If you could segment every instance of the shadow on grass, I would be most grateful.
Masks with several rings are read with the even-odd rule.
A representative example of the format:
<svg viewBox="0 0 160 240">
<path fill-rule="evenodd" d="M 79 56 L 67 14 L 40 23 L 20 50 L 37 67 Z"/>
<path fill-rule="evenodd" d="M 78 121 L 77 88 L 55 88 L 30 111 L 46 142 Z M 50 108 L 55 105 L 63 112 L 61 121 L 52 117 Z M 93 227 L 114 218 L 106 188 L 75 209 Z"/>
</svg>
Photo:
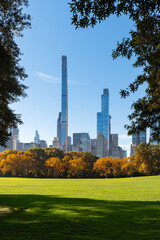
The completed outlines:
<svg viewBox="0 0 160 240">
<path fill-rule="evenodd" d="M 104 239 L 115 240 L 151 240 L 160 239 L 160 202 L 156 202 L 110 201 L 96 200 L 80 198 L 66 198 L 55 196 L 31 195 L 0 195 L 0 239 L 25 240 L 33 239 L 38 240 L 55 240 L 57 239 L 68 240 L 72 239 L 77 240 L 100 240 Z"/>
</svg>

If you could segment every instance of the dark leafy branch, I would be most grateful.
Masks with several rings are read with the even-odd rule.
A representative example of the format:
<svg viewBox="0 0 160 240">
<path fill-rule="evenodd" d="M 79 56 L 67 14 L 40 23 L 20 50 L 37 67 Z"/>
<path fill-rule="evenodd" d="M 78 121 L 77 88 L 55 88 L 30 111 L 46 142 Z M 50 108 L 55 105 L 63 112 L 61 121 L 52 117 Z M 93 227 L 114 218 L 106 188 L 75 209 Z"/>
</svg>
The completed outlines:
<svg viewBox="0 0 160 240">
<path fill-rule="evenodd" d="M 90 26 L 94 27 L 96 24 L 106 20 L 109 16 L 114 15 L 118 17 L 122 15 L 128 15 L 130 19 L 134 22 L 135 30 L 130 30 L 130 38 L 124 38 L 121 43 L 117 42 L 117 47 L 112 54 L 113 60 L 121 56 L 130 59 L 134 54 L 136 60 L 132 67 L 139 67 L 143 68 L 143 72 L 134 81 L 130 83 L 127 89 L 120 91 L 121 97 L 124 98 L 137 91 L 141 85 L 146 84 L 145 92 L 145 96 L 133 103 L 131 107 L 134 112 L 128 116 L 131 124 L 125 126 L 130 134 L 145 130 L 147 127 L 152 128 L 152 140 L 156 140 L 160 142 L 160 1 L 146 0 L 143 1 L 137 0 L 73 0 L 69 3 L 72 14 L 72 24 L 77 28 L 85 28 Z"/>
<path fill-rule="evenodd" d="M 10 136 L 10 128 L 17 127 L 17 124 L 21 124 L 22 122 L 19 114 L 17 114 L 11 109 L 10 104 L 19 101 L 19 97 L 25 97 L 26 95 L 25 90 L 26 86 L 20 82 L 25 79 L 27 76 L 23 67 L 20 66 L 21 54 L 20 50 L 15 41 L 15 37 L 18 36 L 22 37 L 22 31 L 26 28 L 31 27 L 30 21 L 31 17 L 23 12 L 23 8 L 28 6 L 28 0 L 1 0 L 0 3 L 0 67 L 0 127 L 0 145 L 5 146 L 6 142 Z"/>
</svg>

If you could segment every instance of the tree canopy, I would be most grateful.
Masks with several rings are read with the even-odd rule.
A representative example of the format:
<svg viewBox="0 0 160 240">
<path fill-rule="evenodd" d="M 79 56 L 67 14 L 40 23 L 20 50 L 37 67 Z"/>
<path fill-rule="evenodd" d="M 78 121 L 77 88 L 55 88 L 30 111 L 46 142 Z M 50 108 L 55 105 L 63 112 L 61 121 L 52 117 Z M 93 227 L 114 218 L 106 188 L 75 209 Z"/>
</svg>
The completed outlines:
<svg viewBox="0 0 160 240">
<path fill-rule="evenodd" d="M 23 67 L 20 66 L 21 54 L 20 50 L 17 44 L 16 45 L 15 37 L 23 37 L 22 31 L 26 28 L 30 27 L 30 20 L 31 20 L 30 16 L 23 12 L 23 7 L 28 7 L 28 0 L 1 0 L 0 3 L 0 64 L 0 123 L 0 145 L 5 146 L 6 141 L 8 140 L 11 134 L 9 130 L 13 127 L 16 128 L 18 124 L 22 123 L 21 119 L 19 114 L 17 114 L 11 109 L 10 104 L 19 101 L 19 97 L 25 97 L 26 95 L 25 91 L 26 87 L 21 81 L 25 79 L 27 76 Z"/>
<path fill-rule="evenodd" d="M 135 28 L 130 31 L 130 38 L 124 38 L 121 43 L 117 42 L 117 48 L 112 52 L 113 60 L 120 56 L 130 58 L 135 55 L 136 60 L 132 67 L 142 67 L 143 71 L 126 89 L 120 91 L 121 97 L 125 98 L 136 91 L 137 91 L 140 86 L 146 83 L 145 93 L 144 97 L 140 98 L 135 102 L 133 103 L 131 107 L 133 111 L 128 117 L 130 121 L 130 125 L 125 125 L 129 135 L 134 133 L 138 133 L 144 130 L 148 127 L 152 129 L 152 134 L 151 136 L 152 140 L 156 140 L 160 141 L 160 0 L 146 0 L 142 1 L 138 0 L 86 0 L 71 0 L 70 5 L 72 16 L 72 24 L 77 28 L 85 28 L 90 26 L 93 27 L 99 22 L 99 23 L 105 20 L 112 15 L 119 17 L 122 15 L 128 15 L 130 19 L 134 22 Z"/>
<path fill-rule="evenodd" d="M 112 177 L 122 177 L 142 175 L 156 175 L 160 174 L 160 144 L 154 145 L 142 143 L 135 148 L 135 152 L 133 156 L 129 158 L 120 159 L 118 158 L 114 159 L 110 157 L 108 157 L 97 159 L 97 157 L 90 153 L 86 152 L 71 152 L 67 153 L 62 156 L 61 151 L 58 149 L 51 148 L 49 152 L 47 148 L 41 149 L 40 148 L 34 149 L 30 149 L 24 153 L 24 151 L 6 150 L 0 154 L 0 176 L 4 176 L 29 177 L 36 177 L 72 178 L 77 178 Z"/>
</svg>

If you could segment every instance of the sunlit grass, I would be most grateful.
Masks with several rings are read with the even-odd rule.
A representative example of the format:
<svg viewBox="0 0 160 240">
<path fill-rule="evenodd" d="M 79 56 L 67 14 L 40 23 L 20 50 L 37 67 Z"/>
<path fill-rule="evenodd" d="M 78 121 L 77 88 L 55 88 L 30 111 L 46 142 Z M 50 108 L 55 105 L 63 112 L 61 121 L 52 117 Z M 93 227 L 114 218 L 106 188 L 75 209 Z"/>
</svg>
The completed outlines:
<svg viewBox="0 0 160 240">
<path fill-rule="evenodd" d="M 89 240 L 90 239 L 97 240 L 108 239 L 110 240 L 141 239 L 149 240 L 160 239 L 160 175 L 153 177 L 128 178 L 118 179 L 31 179 L 9 178 L 0 178 L 0 239 L 14 239 L 18 240 L 39 239 L 62 239 L 66 240 L 73 239 Z"/>
</svg>

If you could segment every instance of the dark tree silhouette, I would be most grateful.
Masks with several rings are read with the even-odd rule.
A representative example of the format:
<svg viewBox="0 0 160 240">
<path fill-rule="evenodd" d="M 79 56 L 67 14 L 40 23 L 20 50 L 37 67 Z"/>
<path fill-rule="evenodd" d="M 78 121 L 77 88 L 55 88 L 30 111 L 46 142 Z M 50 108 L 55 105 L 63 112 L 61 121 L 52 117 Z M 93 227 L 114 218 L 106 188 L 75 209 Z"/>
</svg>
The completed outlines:
<svg viewBox="0 0 160 240">
<path fill-rule="evenodd" d="M 11 134 L 9 130 L 13 127 L 17 127 L 17 124 L 21 124 L 22 122 L 19 114 L 17 114 L 11 109 L 10 104 L 19 101 L 19 97 L 25 97 L 26 95 L 25 90 L 26 86 L 20 82 L 25 79 L 27 76 L 23 67 L 20 66 L 20 58 L 21 54 L 20 50 L 15 41 L 15 37 L 18 36 L 23 37 L 22 32 L 25 28 L 29 28 L 31 26 L 30 21 L 31 20 L 30 15 L 23 13 L 23 7 L 28 7 L 28 0 L 1 0 L 0 3 L 0 145 L 5 146 L 6 142 L 9 138 Z"/>
</svg>

